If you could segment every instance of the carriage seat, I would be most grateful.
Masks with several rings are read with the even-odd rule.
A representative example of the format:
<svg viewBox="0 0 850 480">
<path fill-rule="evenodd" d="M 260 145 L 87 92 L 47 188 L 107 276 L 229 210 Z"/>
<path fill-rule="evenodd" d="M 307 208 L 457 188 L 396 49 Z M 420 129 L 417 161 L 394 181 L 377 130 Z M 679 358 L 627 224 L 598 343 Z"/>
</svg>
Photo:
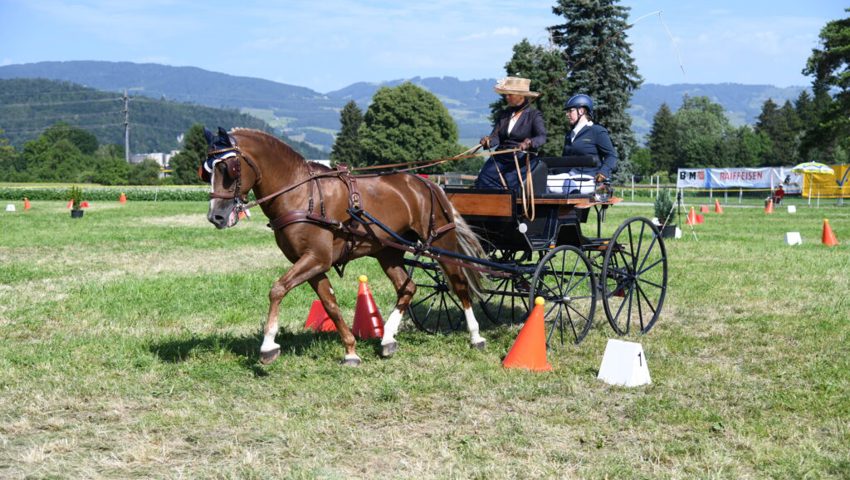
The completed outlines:
<svg viewBox="0 0 850 480">
<path fill-rule="evenodd" d="M 565 172 L 573 168 L 599 168 L 600 164 L 599 157 L 595 155 L 574 155 L 570 156 L 539 157 L 541 158 L 539 159 L 546 163 L 549 169 L 555 172 L 560 173 Z"/>
<path fill-rule="evenodd" d="M 596 187 L 592 174 L 588 173 L 580 177 L 572 177 L 566 173 L 576 168 L 588 169 L 592 171 L 598 169 L 600 165 L 599 157 L 594 155 L 578 155 L 580 156 L 542 157 L 540 162 L 546 164 L 548 171 L 545 180 L 546 186 L 539 195 L 559 197 L 581 195 L 579 196 L 590 195 L 594 192 Z M 534 194 L 538 194 L 536 186 Z"/>
</svg>

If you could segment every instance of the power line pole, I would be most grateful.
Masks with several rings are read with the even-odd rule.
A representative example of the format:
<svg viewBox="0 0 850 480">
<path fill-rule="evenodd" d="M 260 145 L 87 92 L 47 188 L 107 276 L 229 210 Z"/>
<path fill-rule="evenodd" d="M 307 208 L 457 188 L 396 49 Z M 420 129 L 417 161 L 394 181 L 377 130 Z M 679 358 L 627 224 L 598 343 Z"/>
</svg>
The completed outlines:
<svg viewBox="0 0 850 480">
<path fill-rule="evenodd" d="M 123 98 L 124 102 L 124 124 L 125 136 L 124 140 L 125 146 L 125 159 L 127 163 L 130 163 L 129 136 L 129 99 L 127 90 L 125 89 Z"/>
</svg>

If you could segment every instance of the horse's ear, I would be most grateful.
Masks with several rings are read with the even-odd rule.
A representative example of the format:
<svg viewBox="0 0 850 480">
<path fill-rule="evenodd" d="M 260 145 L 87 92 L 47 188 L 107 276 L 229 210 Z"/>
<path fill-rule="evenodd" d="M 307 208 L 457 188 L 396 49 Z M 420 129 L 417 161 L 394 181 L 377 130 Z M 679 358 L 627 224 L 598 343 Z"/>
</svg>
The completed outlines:
<svg viewBox="0 0 850 480">
<path fill-rule="evenodd" d="M 233 146 L 231 142 L 230 137 L 226 130 L 221 127 L 218 127 L 218 131 L 219 141 L 222 145 L 224 145 L 228 147 L 232 147 Z"/>
<path fill-rule="evenodd" d="M 208 145 L 208 147 L 212 147 L 214 141 L 214 137 L 212 132 L 208 129 L 204 127 L 204 136 Z"/>
</svg>

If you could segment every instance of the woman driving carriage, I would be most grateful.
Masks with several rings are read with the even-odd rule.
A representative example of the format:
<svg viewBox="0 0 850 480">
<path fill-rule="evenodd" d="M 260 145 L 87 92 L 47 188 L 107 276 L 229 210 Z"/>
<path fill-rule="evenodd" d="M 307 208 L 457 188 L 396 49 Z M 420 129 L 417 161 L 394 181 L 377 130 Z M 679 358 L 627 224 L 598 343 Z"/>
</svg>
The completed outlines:
<svg viewBox="0 0 850 480">
<path fill-rule="evenodd" d="M 602 183 L 610 178 L 617 165 L 618 157 L 607 130 L 602 126 L 593 122 L 593 102 L 590 96 L 583 94 L 578 94 L 573 96 L 565 103 L 565 109 L 571 128 L 566 134 L 562 156 L 580 156 L 589 155 L 597 157 L 601 161 L 598 168 L 591 167 L 573 168 L 568 173 L 570 178 L 565 185 L 565 191 L 570 192 L 577 189 L 583 193 L 587 188 L 592 192 L 596 184 Z"/>
<path fill-rule="evenodd" d="M 530 91 L 530 79 L 515 77 L 508 77 L 498 81 L 494 89 L 498 93 L 504 95 L 507 107 L 498 114 L 491 134 L 480 139 L 480 145 L 487 149 L 498 147 L 503 150 L 519 148 L 522 152 L 508 153 L 491 156 L 484 164 L 475 182 L 475 188 L 486 188 L 520 190 L 520 178 L 525 176 L 528 169 L 533 170 L 539 161 L 536 157 L 536 150 L 546 142 L 546 133 L 542 113 L 531 107 L 531 101 L 540 95 L 536 92 Z"/>
</svg>

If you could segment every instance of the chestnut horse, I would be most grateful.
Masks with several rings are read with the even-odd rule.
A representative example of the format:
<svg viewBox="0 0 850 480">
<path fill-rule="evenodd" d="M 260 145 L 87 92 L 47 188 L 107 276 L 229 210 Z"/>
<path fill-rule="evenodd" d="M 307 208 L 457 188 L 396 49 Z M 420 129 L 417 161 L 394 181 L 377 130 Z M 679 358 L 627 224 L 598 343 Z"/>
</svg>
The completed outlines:
<svg viewBox="0 0 850 480">
<path fill-rule="evenodd" d="M 426 247 L 431 246 L 480 258 L 485 255 L 477 238 L 452 206 L 441 189 L 429 181 L 407 173 L 351 175 L 346 168 L 332 169 L 306 160 L 284 142 L 261 131 L 239 128 L 227 132 L 220 128 L 216 136 L 207 131 L 208 157 L 199 172 L 210 181 L 211 189 L 208 220 L 220 229 L 234 226 L 239 221 L 239 213 L 252 205 L 245 205 L 246 196 L 252 189 L 270 224 L 278 246 L 292 265 L 273 285 L 269 293 L 270 304 L 260 352 L 260 361 L 268 365 L 280 355 L 280 345 L 275 342 L 278 328 L 279 305 L 289 291 L 306 281 L 314 289 L 339 333 L 345 349 L 344 365 L 359 365 L 361 360 L 355 351 L 355 338 L 342 318 L 327 272 L 333 266 L 341 267 L 351 260 L 364 256 L 375 257 L 397 291 L 397 302 L 385 325 L 381 356 L 390 357 L 398 348 L 395 336 L 416 289 L 404 267 L 402 243 L 386 229 L 405 239 L 418 241 Z M 477 293 L 479 273 L 457 262 L 438 258 L 444 273 L 463 308 L 473 347 L 483 348 L 485 344 L 472 311 L 471 296 Z M 372 221 L 363 222 L 363 212 Z M 388 228 L 379 228 L 377 221 Z"/>
</svg>

